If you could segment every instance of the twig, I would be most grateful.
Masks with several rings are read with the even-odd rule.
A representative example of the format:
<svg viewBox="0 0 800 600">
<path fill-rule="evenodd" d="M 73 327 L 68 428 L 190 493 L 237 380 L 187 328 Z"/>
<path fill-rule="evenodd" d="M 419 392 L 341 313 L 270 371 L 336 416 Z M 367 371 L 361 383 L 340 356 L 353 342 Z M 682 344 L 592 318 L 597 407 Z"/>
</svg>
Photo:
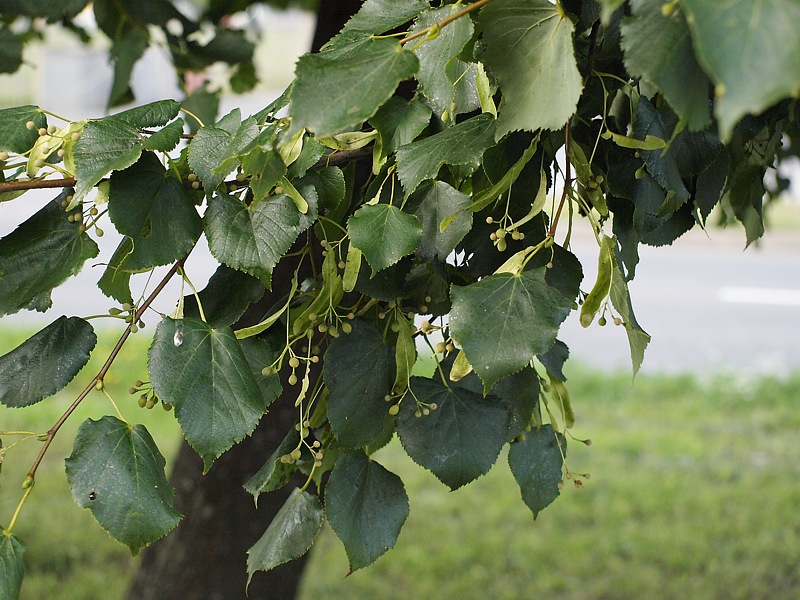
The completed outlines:
<svg viewBox="0 0 800 600">
<path fill-rule="evenodd" d="M 63 188 L 72 187 L 76 184 L 76 178 L 64 178 L 52 180 L 39 179 L 20 181 L 0 182 L 0 193 L 12 192 L 17 191 L 35 189 Z"/>
<path fill-rule="evenodd" d="M 399 40 L 401 45 L 418 38 L 426 35 L 434 29 L 443 27 L 465 15 L 489 3 L 492 0 L 478 0 L 446 18 L 437 22 L 432 25 Z"/>
<path fill-rule="evenodd" d="M 566 164 L 565 169 L 565 181 L 559 205 L 547 234 L 548 237 L 553 238 L 555 234 L 560 217 L 572 183 L 571 170 L 571 165 L 569 157 L 571 134 L 570 123 L 568 119 L 565 128 L 565 160 Z"/>
<path fill-rule="evenodd" d="M 596 43 L 600 25 L 600 20 L 594 22 L 589 37 L 589 46 L 587 58 L 586 71 L 584 75 L 583 85 L 586 86 L 592 70 L 596 52 Z"/>
<path fill-rule="evenodd" d="M 97 383 L 102 381 L 130 335 L 132 325 L 137 322 L 175 274 L 183 265 L 187 257 L 184 257 L 175 263 L 149 296 L 135 312 L 130 323 L 123 333 L 101 369 L 88 385 L 47 433 L 47 437 L 28 474 L 29 478 L 34 479 L 37 470 L 44 456 L 51 444 L 55 436 L 61 427 L 88 394 L 95 388 Z"/>
</svg>

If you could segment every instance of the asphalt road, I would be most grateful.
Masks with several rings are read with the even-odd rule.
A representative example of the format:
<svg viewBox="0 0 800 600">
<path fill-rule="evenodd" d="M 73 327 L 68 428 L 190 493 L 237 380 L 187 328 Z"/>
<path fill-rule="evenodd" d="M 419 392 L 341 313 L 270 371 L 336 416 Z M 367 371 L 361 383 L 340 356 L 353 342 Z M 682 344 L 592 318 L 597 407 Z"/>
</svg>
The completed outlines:
<svg viewBox="0 0 800 600">
<path fill-rule="evenodd" d="M 699 372 L 714 370 L 737 372 L 782 374 L 800 366 L 800 232 L 769 232 L 761 242 L 743 251 L 745 234 L 739 226 L 733 226 L 728 229 L 711 231 L 708 235 L 698 229 L 679 239 L 672 247 L 658 248 L 642 247 L 636 278 L 630 285 L 633 307 L 639 323 L 652 337 L 642 368 L 643 372 Z M 570 346 L 573 358 L 602 369 L 631 368 L 626 332 L 620 327 L 594 325 L 583 330 L 574 312 L 562 329 L 561 338 Z M 582 289 L 589 291 L 595 281 L 597 245 L 591 238 L 581 238 L 572 249 L 583 261 L 587 271 Z"/>
</svg>

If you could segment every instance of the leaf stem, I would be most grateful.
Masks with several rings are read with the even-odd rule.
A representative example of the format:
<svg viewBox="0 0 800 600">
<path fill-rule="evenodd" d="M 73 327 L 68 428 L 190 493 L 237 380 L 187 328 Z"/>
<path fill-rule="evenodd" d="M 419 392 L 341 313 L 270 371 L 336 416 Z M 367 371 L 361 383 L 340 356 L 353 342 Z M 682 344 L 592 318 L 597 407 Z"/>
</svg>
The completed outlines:
<svg viewBox="0 0 800 600">
<path fill-rule="evenodd" d="M 178 268 L 178 272 L 191 289 L 194 297 L 197 304 L 200 317 L 203 322 L 207 322 L 199 295 L 195 287 L 187 275 L 182 267 Z"/>
<path fill-rule="evenodd" d="M 99 371 L 86 387 L 47 433 L 47 437 L 28 473 L 28 477 L 33 479 L 42 460 L 59 430 L 64 423 L 71 415 L 89 393 L 94 389 L 98 382 L 102 381 L 130 335 L 132 326 L 136 323 L 178 270 L 181 269 L 187 257 L 186 256 L 174 264 L 148 297 L 135 312 L 134 316 L 131 322 L 126 328 L 104 364 Z"/>
<path fill-rule="evenodd" d="M 401 45 L 418 38 L 427 35 L 430 31 L 441 28 L 449 24 L 467 14 L 491 2 L 491 0 L 478 0 L 446 18 L 436 22 L 432 25 L 399 40 Z"/>
<path fill-rule="evenodd" d="M 126 425 L 131 426 L 127 419 L 124 417 L 116 403 L 105 387 L 104 385 L 101 390 L 101 391 L 106 397 L 110 402 L 114 408 L 117 415 Z"/>
<path fill-rule="evenodd" d="M 33 489 L 32 485 L 25 489 L 24 493 L 16 509 L 8 526 L 5 530 L 5 534 L 10 534 L 14 526 L 24 504 Z"/>
</svg>

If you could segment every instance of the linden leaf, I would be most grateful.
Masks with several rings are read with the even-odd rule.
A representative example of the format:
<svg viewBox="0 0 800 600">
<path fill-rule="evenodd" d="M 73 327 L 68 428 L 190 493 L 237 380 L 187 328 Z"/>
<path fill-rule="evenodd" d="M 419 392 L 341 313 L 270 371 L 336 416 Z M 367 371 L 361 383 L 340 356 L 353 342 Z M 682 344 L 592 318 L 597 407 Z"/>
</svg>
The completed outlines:
<svg viewBox="0 0 800 600">
<path fill-rule="evenodd" d="M 795 1 L 775 0 L 685 0 L 679 5 L 688 11 L 687 17 L 698 58 L 715 83 L 715 113 L 723 140 L 728 140 L 737 122 L 746 114 L 759 114 L 780 100 L 790 96 L 796 97 L 800 91 L 800 69 L 786 66 L 796 65 L 800 51 L 800 3 Z"/>
<path fill-rule="evenodd" d="M 402 402 L 397 419 L 397 431 L 404 449 L 414 461 L 430 471 L 447 486 L 454 490 L 476 479 L 490 470 L 506 440 L 509 413 L 505 405 L 493 396 L 485 398 L 480 394 L 461 387 L 446 387 L 437 379 L 413 377 L 410 386 L 417 400 L 426 405 L 436 404 L 436 408 L 427 415 L 415 416 L 418 407 L 415 402 Z"/>
<path fill-rule="evenodd" d="M 211 253 L 222 263 L 259 278 L 265 285 L 269 286 L 273 268 L 295 240 L 299 232 L 300 215 L 294 202 L 285 193 L 254 201 L 248 205 L 227 194 L 218 193 L 212 196 L 205 218 L 205 227 Z"/>
<path fill-rule="evenodd" d="M 408 498 L 401 479 L 376 462 L 369 459 L 362 450 L 345 453 L 338 459 L 325 488 L 325 511 L 331 527 L 343 543 L 350 563 L 351 572 L 369 565 L 394 546 L 409 512 Z"/>
<path fill-rule="evenodd" d="M 624 57 L 626 67 L 631 74 L 643 77 L 663 91 L 670 105 L 691 130 L 703 129 L 710 121 L 709 105 L 708 101 L 710 81 L 696 60 L 692 44 L 690 31 L 683 14 L 662 15 L 663 0 L 635 0 L 632 4 L 632 17 L 624 19 L 622 26 Z"/>
<path fill-rule="evenodd" d="M 363 205 L 348 221 L 347 228 L 353 246 L 359 249 L 370 264 L 374 273 L 393 265 L 403 257 L 414 252 L 422 239 L 423 229 L 422 225 L 416 216 L 405 212 L 394 206 L 385 204 Z"/>
<path fill-rule="evenodd" d="M 396 153 L 399 177 L 406 195 L 411 194 L 423 180 L 435 178 L 443 164 L 458 165 L 469 165 L 479 160 L 488 147 L 494 145 L 495 129 L 495 120 L 491 115 L 483 114 L 462 122 L 429 137 L 408 144 L 400 148 Z"/>
<path fill-rule="evenodd" d="M 69 195 L 66 190 L 19 226 L 10 234 L 0 240 L 0 316 L 12 314 L 24 309 L 44 311 L 51 306 L 50 292 L 69 277 L 78 273 L 87 259 L 96 257 L 99 252 L 98 246 L 85 232 L 80 230 L 79 223 L 68 222 L 68 215 L 60 203 Z"/>
<path fill-rule="evenodd" d="M 562 478 L 562 469 L 566 451 L 566 440 L 563 435 L 554 431 L 551 425 L 546 424 L 525 434 L 525 439 L 511 444 L 508 459 L 512 473 L 521 489 L 523 500 L 533 513 L 535 519 L 541 511 L 555 500 L 560 494 L 558 485 Z"/>
<path fill-rule="evenodd" d="M 518 274 L 500 273 L 489 276 L 472 285 L 451 287 L 452 309 L 450 315 L 451 336 L 459 343 L 487 391 L 501 378 L 521 370 L 537 355 L 546 353 L 555 342 L 558 329 L 571 310 L 573 299 L 565 296 L 545 281 L 547 268 L 542 267 L 524 271 Z"/>
<path fill-rule="evenodd" d="M 255 571 L 266 571 L 303 555 L 309 550 L 320 531 L 324 520 L 323 508 L 318 497 L 296 487 L 273 519 L 262 537 L 249 549 L 247 563 L 248 585 Z"/>
<path fill-rule="evenodd" d="M 298 60 L 296 71 L 296 79 L 291 92 L 292 131 L 298 131 L 302 126 L 320 137 L 331 136 L 361 123 L 373 116 L 380 106 L 390 98 L 400 82 L 410 77 L 417 71 L 418 61 L 414 54 L 401 48 L 396 39 L 368 39 L 357 53 L 333 58 L 324 54 L 306 54 Z"/>
<path fill-rule="evenodd" d="M 575 111 L 582 89 L 582 80 L 576 64 L 572 40 L 574 27 L 559 5 L 546 0 L 495 0 L 481 11 L 478 20 L 478 28 L 482 32 L 486 50 L 483 56 L 484 65 L 497 77 L 503 97 L 498 113 L 497 139 L 515 130 L 560 129 Z"/>
<path fill-rule="evenodd" d="M 213 328 L 205 322 L 194 319 L 174 320 L 166 317 L 158 326 L 149 354 L 148 368 L 154 389 L 160 399 L 174 405 L 176 416 L 189 444 L 202 456 L 206 472 L 218 456 L 253 432 L 268 404 L 259 387 L 247 358 L 230 328 Z"/>
<path fill-rule="evenodd" d="M 384 418 L 389 408 L 383 398 L 390 393 L 394 378 L 395 351 L 383 339 L 381 332 L 368 322 L 357 320 L 353 322 L 353 331 L 334 340 L 328 352 L 324 367 L 324 377 L 330 391 L 327 403 L 328 418 L 336 438 L 345 446 L 358 447 L 369 443 L 382 431 Z"/>
<path fill-rule="evenodd" d="M 0 527 L 0 597 L 10 600 L 18 600 L 22 583 L 24 572 L 24 568 L 23 555 L 25 550 L 25 546 L 17 537 Z"/>
<path fill-rule="evenodd" d="M 91 325 L 86 321 L 77 317 L 62 316 L 24 342 L 15 349 L 0 357 L 0 403 L 10 407 L 20 407 L 29 406 L 55 393 L 67 385 L 86 364 L 97 341 L 97 337 Z"/>
<path fill-rule="evenodd" d="M 99 524 L 116 539 L 128 546 L 134 556 L 144 546 L 164 536 L 177 525 L 182 516 L 172 508 L 174 492 L 167 479 L 164 469 L 166 462 L 146 428 L 142 425 L 132 426 L 112 416 L 106 416 L 97 421 L 88 418 L 81 426 L 76 437 L 72 454 L 65 460 L 67 477 L 73 498 L 79 506 L 89 509 Z"/>
</svg>

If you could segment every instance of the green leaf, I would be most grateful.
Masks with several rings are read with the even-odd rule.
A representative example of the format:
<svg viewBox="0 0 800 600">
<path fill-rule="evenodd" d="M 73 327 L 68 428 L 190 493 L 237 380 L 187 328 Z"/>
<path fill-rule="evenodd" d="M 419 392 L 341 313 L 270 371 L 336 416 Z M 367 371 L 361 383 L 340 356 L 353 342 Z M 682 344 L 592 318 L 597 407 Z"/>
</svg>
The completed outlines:
<svg viewBox="0 0 800 600">
<path fill-rule="evenodd" d="M 284 347 L 284 339 L 279 335 L 267 335 L 259 337 L 251 337 L 239 340 L 239 344 L 246 358 L 252 373 L 261 393 L 265 408 L 269 407 L 280 395 L 283 390 L 278 373 L 272 373 L 264 374 L 263 369 L 276 361 Z"/>
<path fill-rule="evenodd" d="M 397 152 L 398 174 L 406 194 L 411 194 L 423 180 L 435 178 L 442 165 L 466 165 L 474 163 L 479 160 L 485 150 L 494 144 L 495 130 L 495 121 L 491 115 L 483 114 L 458 124 L 432 136 L 401 147 Z"/>
<path fill-rule="evenodd" d="M 686 0 L 679 5 L 685 9 L 698 58 L 715 83 L 715 111 L 722 139 L 728 140 L 737 122 L 746 114 L 759 114 L 783 98 L 797 95 L 800 90 L 800 70 L 795 68 L 800 51 L 800 3 L 795 1 L 775 0 Z"/>
<path fill-rule="evenodd" d="M 596 314 L 600 309 L 603 302 L 610 292 L 612 279 L 612 274 L 615 262 L 614 253 L 615 240 L 603 234 L 598 256 L 598 273 L 596 281 L 592 289 L 585 299 L 581 307 L 580 316 L 580 322 L 583 327 L 588 327 L 592 322 Z"/>
<path fill-rule="evenodd" d="M 288 434 L 255 475 L 248 480 L 243 486 L 246 491 L 253 495 L 256 506 L 260 495 L 280 488 L 289 482 L 297 467 L 296 462 L 284 463 L 280 459 L 297 448 L 300 443 L 300 435 L 296 429 L 291 428 Z"/>
<path fill-rule="evenodd" d="M 192 248 L 202 232 L 202 223 L 193 202 L 180 181 L 164 168 L 156 155 L 145 151 L 135 165 L 113 174 L 110 180 L 108 209 L 110 219 L 120 233 L 129 236 L 133 243 L 133 249 L 124 262 L 125 269 L 137 271 L 172 263 L 187 254 Z"/>
<path fill-rule="evenodd" d="M 417 249 L 417 254 L 424 260 L 429 261 L 434 258 L 440 261 L 444 262 L 471 229 L 473 218 L 471 211 L 466 210 L 470 204 L 471 198 L 444 182 L 434 181 L 431 186 L 421 189 L 421 200 L 414 213 L 422 223 L 423 232 L 421 240 Z M 440 231 L 440 224 L 453 214 L 457 215 L 449 224 L 444 232 Z"/>
<path fill-rule="evenodd" d="M 272 270 L 298 236 L 300 215 L 293 201 L 285 193 L 252 202 L 249 206 L 233 197 L 222 192 L 212 196 L 205 218 L 205 229 L 212 255 L 224 264 L 259 278 L 269 288 Z"/>
<path fill-rule="evenodd" d="M 399 26 L 413 19 L 423 10 L 429 6 L 428 2 L 424 0 L 366 0 L 356 14 L 348 21 L 341 33 L 352 34 L 356 33 L 365 34 L 375 34 L 382 33 Z"/>
<path fill-rule="evenodd" d="M 396 39 L 371 39 L 354 55 L 331 59 L 324 55 L 306 54 L 298 60 L 296 71 L 296 79 L 291 92 L 292 131 L 298 131 L 302 126 L 320 137 L 333 135 L 362 123 L 375 114 L 378 108 L 391 97 L 400 82 L 412 76 L 418 68 L 418 62 L 414 54 L 401 48 Z"/>
<path fill-rule="evenodd" d="M 560 495 L 558 485 L 562 478 L 562 468 L 567 449 L 566 440 L 563 435 L 554 431 L 551 425 L 546 424 L 525 434 L 525 440 L 511 444 L 508 458 L 511 471 L 520 487 L 523 500 L 533 513 L 535 519 L 541 511 L 553 502 Z"/>
<path fill-rule="evenodd" d="M 250 187 L 256 200 L 260 200 L 266 197 L 270 191 L 286 173 L 286 168 L 278 152 L 274 150 L 264 151 L 259 146 L 251 150 L 242 160 L 242 167 L 244 174 L 250 177 Z"/>
<path fill-rule="evenodd" d="M 38 128 L 47 127 L 46 115 L 40 111 L 39 107 L 32 105 L 0 109 L 0 151 L 8 151 L 20 154 L 24 153 L 31 149 L 39 137 Z M 36 126 L 32 129 L 28 129 L 25 124 L 29 121 L 33 121 Z"/>
<path fill-rule="evenodd" d="M 417 78 L 424 94 L 430 101 L 436 113 L 441 115 L 445 110 L 454 118 L 456 114 L 471 112 L 479 107 L 477 90 L 475 65 L 463 61 L 457 58 L 474 33 L 474 27 L 470 18 L 460 18 L 440 30 L 436 37 L 421 44 L 414 51 L 418 58 L 420 66 Z M 415 33 L 436 23 L 452 15 L 463 7 L 456 4 L 426 11 L 419 16 L 410 33 Z M 451 103 L 455 104 L 455 111 L 451 110 Z"/>
<path fill-rule="evenodd" d="M 127 303 L 133 304 L 133 300 L 130 288 L 130 280 L 132 271 L 122 268 L 126 259 L 133 251 L 133 243 L 130 237 L 124 237 L 115 251 L 110 260 L 106 269 L 98 282 L 98 287 L 105 295 L 118 301 L 120 304 Z"/>
<path fill-rule="evenodd" d="M 343 543 L 350 563 L 350 572 L 369 565 L 394 546 L 403 524 L 409 513 L 408 498 L 401 480 L 378 463 L 369 459 L 362 450 L 343 454 L 338 460 L 325 487 L 325 509 L 327 518 L 332 528 Z"/>
<path fill-rule="evenodd" d="M 322 505 L 318 497 L 300 489 L 295 488 L 260 539 L 249 549 L 247 563 L 248 585 L 255 571 L 267 571 L 277 566 L 304 555 L 311 547 L 322 527 L 324 517 Z"/>
<path fill-rule="evenodd" d="M 665 152 L 661 150 L 643 150 L 641 154 L 648 170 L 661 187 L 667 191 L 667 199 L 657 212 L 657 216 L 663 216 L 676 210 L 688 201 L 690 194 L 683 181 L 674 154 L 670 149 Z M 645 139 L 649 134 L 661 139 L 670 139 L 670 129 L 663 116 L 646 97 L 639 97 L 633 131 L 635 138 Z"/>
<path fill-rule="evenodd" d="M 220 265 L 209 280 L 205 288 L 197 294 L 203 309 L 206 321 L 213 327 L 225 327 L 233 324 L 243 315 L 250 305 L 259 301 L 264 295 L 265 287 L 258 279 L 224 265 Z M 197 299 L 193 293 L 184 297 L 184 317 L 191 318 L 199 318 L 200 314 L 197 303 Z"/>
<path fill-rule="evenodd" d="M 165 152 L 170 152 L 177 146 L 180 141 L 184 131 L 184 123 L 183 119 L 177 119 L 149 136 L 143 143 L 143 147 L 145 150 Z"/>
<path fill-rule="evenodd" d="M 201 321 L 193 319 L 175 320 L 166 317 L 158 326 L 149 354 L 149 372 L 154 389 L 161 400 L 174 405 L 176 416 L 189 443 L 202 456 L 206 472 L 218 456 L 243 439 L 253 431 L 264 413 L 267 404 L 253 375 L 253 371 L 232 331 L 228 328 L 216 329 Z"/>
<path fill-rule="evenodd" d="M 113 171 L 126 169 L 137 161 L 147 137 L 139 132 L 140 128 L 159 126 L 164 125 L 178 114 L 181 105 L 174 100 L 164 100 L 137 107 L 102 119 L 87 121 L 73 150 L 73 157 L 77 182 L 73 199 L 69 209 L 78 205 L 101 179 Z"/>
<path fill-rule="evenodd" d="M 23 58 L 23 41 L 11 31 L 4 27 L 0 29 L 0 73 L 4 74 L 16 72 L 22 64 Z"/>
<path fill-rule="evenodd" d="M 634 377 L 638 373 L 644 358 L 644 352 L 650 340 L 650 335 L 645 332 L 638 323 L 634 315 L 627 283 L 619 266 L 619 261 L 615 255 L 610 296 L 613 305 L 623 320 L 629 342 Z"/>
<path fill-rule="evenodd" d="M 189 164 L 200 180 L 208 197 L 212 194 L 236 166 L 236 157 L 247 152 L 259 134 L 257 123 L 250 117 L 241 122 L 238 107 L 218 122 L 216 127 L 204 127 L 197 132 L 189 145 L 188 158 Z"/>
<path fill-rule="evenodd" d="M 126 169 L 135 163 L 141 154 L 143 137 L 134 125 L 116 115 L 104 119 L 87 121 L 73 150 L 76 181 L 75 193 L 70 208 L 78 205 L 100 180 L 113 171 Z"/>
<path fill-rule="evenodd" d="M 394 349 L 385 342 L 380 332 L 373 325 L 356 319 L 351 333 L 341 336 L 333 341 L 326 357 L 324 368 L 324 377 L 330 392 L 327 403 L 328 418 L 336 438 L 344 445 L 350 447 L 360 447 L 370 442 L 382 431 L 384 418 L 389 408 L 383 398 L 390 393 L 394 377 Z"/>
<path fill-rule="evenodd" d="M 764 169 L 755 165 L 745 165 L 734 172 L 727 198 L 728 202 L 736 217 L 745 228 L 747 246 L 761 237 L 764 233 L 763 211 L 764 183 Z"/>
<path fill-rule="evenodd" d="M 679 10 L 666 17 L 662 12 L 663 0 L 633 0 L 632 5 L 632 16 L 623 20 L 622 31 L 625 66 L 632 75 L 641 77 L 657 86 L 664 94 L 670 105 L 690 130 L 704 129 L 710 122 L 709 101 L 710 81 L 696 60 L 692 45 L 691 34 L 683 13 Z"/>
<path fill-rule="evenodd" d="M 559 327 L 571 310 L 573 298 L 567 298 L 545 281 L 546 268 L 542 267 L 515 274 L 501 273 L 489 276 L 476 283 L 463 287 L 453 286 L 450 291 L 453 304 L 450 316 L 451 336 L 461 345 L 476 373 L 482 380 L 487 392 L 497 380 L 523 369 L 536 355 L 546 353 L 554 343 Z"/>
<path fill-rule="evenodd" d="M 135 64 L 142 56 L 150 43 L 149 35 L 146 28 L 134 25 L 127 21 L 120 24 L 109 53 L 109 57 L 114 68 L 114 76 L 111 90 L 109 94 L 108 106 L 112 107 L 131 102 L 135 99 L 130 84 L 131 75 Z"/>
<path fill-rule="evenodd" d="M 345 196 L 346 191 L 346 187 L 344 175 L 341 169 L 337 167 L 326 167 L 309 172 L 306 176 L 295 182 L 298 186 L 311 185 L 316 189 L 318 197 L 319 210 L 331 210 L 339 206 Z"/>
<path fill-rule="evenodd" d="M 130 109 L 102 119 L 102 121 L 123 121 L 137 128 L 142 129 L 152 127 L 160 127 L 165 125 L 171 120 L 177 116 L 180 110 L 181 105 L 177 100 L 168 99 L 153 102 L 139 106 Z"/>
<path fill-rule="evenodd" d="M 61 203 L 67 196 L 66 190 L 18 227 L 10 234 L 0 240 L 0 316 L 15 313 L 22 309 L 34 309 L 43 311 L 51 306 L 50 291 L 60 285 L 69 277 L 78 273 L 87 259 L 97 256 L 99 249 L 95 242 L 84 232 L 80 232 L 78 223 L 70 223 Z"/>
<path fill-rule="evenodd" d="M 24 566 L 23 555 L 25 551 L 25 546 L 17 537 L 0 527 L 0 597 L 10 600 L 18 600 L 24 574 Z"/>
<path fill-rule="evenodd" d="M 393 153 L 400 147 L 411 142 L 428 126 L 431 116 L 431 109 L 417 99 L 409 101 L 393 95 L 386 103 L 382 105 L 371 119 L 370 123 L 380 134 L 385 155 Z"/>
<path fill-rule="evenodd" d="M 14 350 L 0 357 L 0 403 L 10 407 L 22 407 L 34 404 L 58 391 L 68 384 L 88 361 L 92 350 L 95 346 L 97 338 L 92 327 L 88 322 L 76 317 L 62 316 L 24 342 Z"/>
<path fill-rule="evenodd" d="M 418 218 L 394 206 L 385 204 L 363 206 L 349 218 L 347 228 L 353 246 L 361 250 L 372 268 L 373 272 L 377 272 L 396 263 L 403 257 L 415 251 L 422 237 L 423 228 Z"/>
<path fill-rule="evenodd" d="M 131 426 L 112 416 L 106 416 L 97 421 L 88 418 L 78 430 L 72 454 L 65 460 L 67 478 L 73 498 L 78 505 L 91 511 L 98 523 L 116 539 L 127 546 L 135 556 L 143 547 L 164 536 L 177 525 L 182 516 L 172 508 L 174 492 L 164 473 L 165 460 L 144 425 Z"/>
<path fill-rule="evenodd" d="M 509 414 L 503 403 L 493 396 L 485 398 L 479 393 L 460 387 L 445 387 L 439 380 L 415 377 L 411 381 L 411 388 L 417 400 L 424 405 L 438 405 L 428 416 L 414 416 L 419 409 L 412 396 L 408 396 L 403 400 L 397 419 L 397 431 L 404 449 L 415 462 L 434 473 L 438 479 L 454 490 L 487 473 L 495 462 L 506 439 Z"/>
<path fill-rule="evenodd" d="M 501 104 L 496 135 L 498 139 L 510 132 L 518 130 L 560 129 L 575 111 L 582 89 L 582 80 L 576 64 L 572 41 L 574 27 L 559 6 L 546 0 L 496 0 L 481 10 L 478 20 L 478 29 L 482 32 L 486 50 L 482 57 L 485 65 L 497 78 L 503 96 Z"/>
</svg>

